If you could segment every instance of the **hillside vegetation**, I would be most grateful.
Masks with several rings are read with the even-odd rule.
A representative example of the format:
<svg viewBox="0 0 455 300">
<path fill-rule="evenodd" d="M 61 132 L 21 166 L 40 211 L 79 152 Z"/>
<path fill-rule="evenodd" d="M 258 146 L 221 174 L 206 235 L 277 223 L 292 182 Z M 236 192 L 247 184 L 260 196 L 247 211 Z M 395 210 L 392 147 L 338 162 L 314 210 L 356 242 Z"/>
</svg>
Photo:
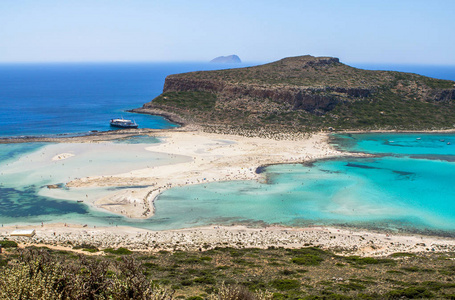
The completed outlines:
<svg viewBox="0 0 455 300">
<path fill-rule="evenodd" d="M 455 299 L 455 267 L 453 263 L 454 253 L 397 253 L 382 258 L 350 256 L 341 256 L 336 253 L 313 247 L 297 249 L 286 249 L 280 248 L 258 249 L 215 248 L 204 251 L 146 252 L 133 252 L 123 248 L 99 250 L 91 245 L 76 246 L 88 252 L 105 254 L 92 256 L 44 248 L 12 249 L 0 256 L 0 298 L 5 299 L 145 299 L 185 299 L 192 300 L 215 299 L 221 300 L 300 299 L 409 299 L 416 298 Z"/>
<path fill-rule="evenodd" d="M 171 75 L 166 78 L 163 93 L 152 101 L 144 105 L 138 112 L 151 112 L 155 110 L 179 116 L 187 123 L 197 124 L 207 128 L 235 128 L 252 129 L 265 128 L 278 131 L 312 131 L 331 127 L 335 129 L 399 129 L 414 130 L 455 128 L 455 82 L 451 81 L 431 78 L 415 74 L 390 71 L 373 71 L 354 68 L 339 62 L 338 58 L 305 56 L 282 59 L 276 62 L 253 67 L 212 71 L 203 71 Z"/>
</svg>

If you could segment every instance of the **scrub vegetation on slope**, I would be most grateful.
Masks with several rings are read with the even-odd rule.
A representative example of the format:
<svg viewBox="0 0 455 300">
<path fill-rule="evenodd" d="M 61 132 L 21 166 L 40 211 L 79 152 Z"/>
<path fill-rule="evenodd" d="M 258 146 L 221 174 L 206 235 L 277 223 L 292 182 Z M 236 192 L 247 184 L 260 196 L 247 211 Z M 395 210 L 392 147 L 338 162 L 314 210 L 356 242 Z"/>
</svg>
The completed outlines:
<svg viewBox="0 0 455 300">
<path fill-rule="evenodd" d="M 455 81 L 436 79 L 415 74 L 391 71 L 375 71 L 359 69 L 340 63 L 337 58 L 325 57 L 302 56 L 283 59 L 279 61 L 254 67 L 212 71 L 202 71 L 171 75 L 166 78 L 163 93 L 137 111 L 147 112 L 160 111 L 179 116 L 187 123 L 201 125 L 207 129 L 228 128 L 256 129 L 265 128 L 276 131 L 312 131 L 332 127 L 336 129 L 394 129 L 411 130 L 442 129 L 455 128 Z"/>
</svg>

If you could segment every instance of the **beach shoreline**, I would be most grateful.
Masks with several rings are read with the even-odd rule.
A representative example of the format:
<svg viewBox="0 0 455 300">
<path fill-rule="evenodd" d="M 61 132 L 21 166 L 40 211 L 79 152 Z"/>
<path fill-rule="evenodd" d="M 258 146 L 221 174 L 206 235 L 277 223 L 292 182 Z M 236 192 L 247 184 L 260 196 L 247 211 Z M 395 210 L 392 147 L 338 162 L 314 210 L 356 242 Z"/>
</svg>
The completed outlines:
<svg viewBox="0 0 455 300">
<path fill-rule="evenodd" d="M 318 247 L 344 255 L 375 256 L 385 256 L 399 252 L 416 253 L 455 252 L 455 239 L 443 237 L 373 231 L 351 228 L 339 228 L 327 226 L 295 227 L 288 227 L 273 225 L 254 228 L 242 225 L 222 226 L 216 225 L 192 228 L 158 231 L 123 226 L 101 227 L 73 224 L 55 223 L 51 224 L 20 226 L 7 226 L 0 228 L 0 237 L 18 242 L 20 247 L 33 246 L 44 246 L 54 249 L 70 251 L 75 251 L 73 247 L 83 245 L 91 245 L 100 249 L 124 247 L 130 250 L 154 252 L 163 251 L 203 251 L 220 247 L 265 249 L 271 247 L 294 248 L 309 247 Z M 36 234 L 32 237 L 24 237 L 10 236 L 11 232 L 17 229 L 35 230 Z"/>
<path fill-rule="evenodd" d="M 81 187 L 107 187 L 132 186 L 137 188 L 120 190 L 94 201 L 88 201 L 89 205 L 131 218 L 146 219 L 154 215 L 154 200 L 164 191 L 172 187 L 223 181 L 240 180 L 264 180 L 261 170 L 269 165 L 284 164 L 310 164 L 315 161 L 348 157 L 369 157 L 373 155 L 339 151 L 329 144 L 329 133 L 317 133 L 310 135 L 291 135 L 282 140 L 254 136 L 250 137 L 229 134 L 209 133 L 193 128 L 186 127 L 174 129 L 133 131 L 98 133 L 94 136 L 75 137 L 59 139 L 58 143 L 98 143 L 140 135 L 146 135 L 160 138 L 163 142 L 155 144 L 147 144 L 146 150 L 169 155 L 177 155 L 191 157 L 190 161 L 135 170 L 110 176 L 90 176 L 69 181 L 65 185 L 72 190 Z M 316 246 L 356 255 L 381 256 L 397 252 L 455 251 L 455 238 L 445 237 L 367 230 L 351 228 L 340 228 L 320 226 L 308 227 L 284 227 L 272 225 L 255 228 L 241 225 L 229 226 L 214 226 L 158 231 L 148 230 L 130 226 L 85 228 L 82 224 L 58 224 L 7 226 L 1 228 L 0 236 L 19 241 L 22 246 L 31 245 L 43 245 L 71 250 L 73 245 L 84 242 L 92 243 L 101 248 L 126 247 L 132 250 L 152 251 L 167 250 L 200 250 L 205 245 L 212 247 L 253 247 L 257 248 L 278 247 L 298 248 L 305 246 Z M 8 237 L 9 233 L 16 228 L 27 229 L 35 229 L 37 233 L 34 238 Z M 64 152 L 52 157 L 56 161 L 73 159 L 74 154 Z M 245 234 L 249 234 L 253 242 L 245 241 Z"/>
<path fill-rule="evenodd" d="M 455 133 L 455 129 L 446 129 L 424 130 L 397 130 L 399 129 L 393 130 L 383 130 L 380 129 L 376 130 L 344 130 L 334 131 L 330 133 L 339 134 L 359 134 L 380 133 L 385 133 L 383 134 L 392 133 L 390 134 L 394 133 L 401 134 L 399 133 L 418 134 L 438 134 L 436 133 L 446 134 L 444 133 L 450 134 Z"/>
<path fill-rule="evenodd" d="M 70 180 L 65 187 L 72 188 L 133 186 L 148 187 L 131 189 L 124 189 L 106 196 L 93 202 L 96 207 L 132 218 L 144 219 L 154 215 L 154 201 L 164 191 L 173 187 L 224 181 L 243 180 L 250 180 L 263 181 L 263 175 L 256 171 L 265 166 L 279 164 L 302 164 L 324 159 L 346 156 L 369 156 L 365 154 L 353 154 L 336 150 L 328 143 L 328 135 L 324 133 L 319 133 L 304 137 L 289 135 L 288 139 L 277 141 L 273 139 L 240 136 L 229 134 L 208 133 L 203 131 L 185 128 L 187 129 L 154 131 L 148 135 L 159 137 L 163 142 L 147 145 L 146 150 L 171 156 L 187 156 L 190 161 L 181 163 L 134 170 L 126 173 L 116 174 L 109 176 L 92 176 Z"/>
</svg>

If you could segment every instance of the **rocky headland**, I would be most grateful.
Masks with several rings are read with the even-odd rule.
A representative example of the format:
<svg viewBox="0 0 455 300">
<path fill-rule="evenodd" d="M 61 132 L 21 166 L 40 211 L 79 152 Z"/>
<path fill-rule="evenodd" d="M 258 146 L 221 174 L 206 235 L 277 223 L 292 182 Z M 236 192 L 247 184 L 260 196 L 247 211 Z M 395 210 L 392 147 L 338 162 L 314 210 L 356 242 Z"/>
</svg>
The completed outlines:
<svg viewBox="0 0 455 300">
<path fill-rule="evenodd" d="M 166 78 L 162 94 L 135 111 L 145 113 L 159 113 L 173 119 L 177 119 L 182 123 L 200 125 L 210 132 L 228 128 L 238 130 L 265 128 L 272 131 L 313 131 L 322 129 L 363 130 L 428 130 L 455 128 L 455 81 L 436 79 L 415 74 L 391 71 L 373 71 L 354 68 L 340 62 L 338 58 L 328 57 L 315 57 L 307 55 L 287 58 L 271 63 L 253 67 L 213 71 L 203 71 L 171 75 Z"/>
</svg>

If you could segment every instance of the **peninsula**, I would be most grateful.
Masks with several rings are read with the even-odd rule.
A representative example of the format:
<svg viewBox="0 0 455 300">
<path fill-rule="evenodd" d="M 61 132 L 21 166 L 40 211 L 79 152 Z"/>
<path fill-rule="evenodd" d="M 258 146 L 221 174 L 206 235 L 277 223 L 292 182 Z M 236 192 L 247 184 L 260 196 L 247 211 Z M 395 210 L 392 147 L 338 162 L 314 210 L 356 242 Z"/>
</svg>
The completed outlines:
<svg viewBox="0 0 455 300">
<path fill-rule="evenodd" d="M 328 57 L 315 57 L 307 55 L 287 58 L 271 63 L 253 67 L 211 71 L 202 71 L 171 75 L 166 78 L 163 93 L 141 108 L 133 110 L 137 112 L 164 115 L 181 123 L 199 125 L 206 131 L 218 132 L 228 130 L 235 133 L 247 130 L 265 129 L 270 132 L 308 132 L 324 129 L 349 130 L 433 130 L 453 128 L 455 124 L 455 81 L 436 79 L 415 74 L 391 71 L 373 71 L 354 68 L 340 62 L 338 58 Z"/>
</svg>

